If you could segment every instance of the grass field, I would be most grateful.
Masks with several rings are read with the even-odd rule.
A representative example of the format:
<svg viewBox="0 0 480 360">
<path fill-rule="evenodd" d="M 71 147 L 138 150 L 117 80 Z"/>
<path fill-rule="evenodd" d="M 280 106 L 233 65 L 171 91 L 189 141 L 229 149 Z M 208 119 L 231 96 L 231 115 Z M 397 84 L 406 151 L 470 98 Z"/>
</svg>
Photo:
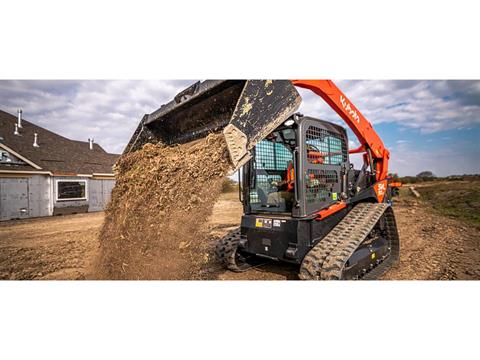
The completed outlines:
<svg viewBox="0 0 480 360">
<path fill-rule="evenodd" d="M 436 182 L 426 183 L 416 186 L 422 197 L 422 201 L 426 201 L 437 211 L 444 215 L 467 221 L 472 224 L 480 228 L 480 180 L 476 179 L 474 180 Z"/>
</svg>

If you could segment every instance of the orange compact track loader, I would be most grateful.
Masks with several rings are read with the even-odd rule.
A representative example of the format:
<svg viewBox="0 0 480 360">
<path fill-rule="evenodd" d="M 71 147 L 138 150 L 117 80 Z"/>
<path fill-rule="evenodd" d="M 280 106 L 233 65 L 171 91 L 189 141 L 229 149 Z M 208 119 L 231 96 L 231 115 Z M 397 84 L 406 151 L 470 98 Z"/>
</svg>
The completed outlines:
<svg viewBox="0 0 480 360">
<path fill-rule="evenodd" d="M 399 181 L 395 181 L 391 180 L 393 181 L 389 181 L 388 185 L 389 187 L 391 192 L 391 196 L 399 196 L 400 194 L 400 189 L 403 185 L 403 183 Z"/>
<path fill-rule="evenodd" d="M 233 169 L 239 170 L 240 196 L 244 211 L 240 227 L 223 238 L 217 245 L 216 252 L 219 261 L 232 271 L 245 271 L 262 259 L 298 264 L 300 279 L 371 279 L 379 276 L 399 259 L 399 239 L 387 181 L 389 153 L 370 123 L 333 82 L 328 80 L 209 80 L 196 83 L 180 93 L 171 101 L 151 114 L 145 115 L 124 152 L 134 151 L 147 142 L 184 143 L 206 136 L 209 132 L 223 132 L 230 155 Z M 301 100 L 297 87 L 309 89 L 322 98 L 349 126 L 361 144 L 357 149 L 348 149 L 347 131 L 341 126 L 297 113 Z M 355 170 L 348 156 L 354 153 L 363 153 L 363 167 Z"/>
</svg>

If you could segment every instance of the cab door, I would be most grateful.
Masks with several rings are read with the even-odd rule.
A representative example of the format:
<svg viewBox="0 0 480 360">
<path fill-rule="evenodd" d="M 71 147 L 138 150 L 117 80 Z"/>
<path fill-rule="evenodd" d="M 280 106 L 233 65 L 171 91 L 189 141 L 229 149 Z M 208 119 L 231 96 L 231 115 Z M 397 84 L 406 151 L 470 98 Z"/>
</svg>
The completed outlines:
<svg viewBox="0 0 480 360">
<path fill-rule="evenodd" d="M 319 211 L 341 200 L 341 195 L 343 191 L 343 176 L 349 165 L 348 160 L 347 137 L 345 129 L 334 124 L 311 118 L 305 117 L 300 124 L 300 135 L 301 139 L 299 149 L 299 176 L 297 184 L 299 188 L 299 203 L 301 216 L 307 216 Z"/>
</svg>

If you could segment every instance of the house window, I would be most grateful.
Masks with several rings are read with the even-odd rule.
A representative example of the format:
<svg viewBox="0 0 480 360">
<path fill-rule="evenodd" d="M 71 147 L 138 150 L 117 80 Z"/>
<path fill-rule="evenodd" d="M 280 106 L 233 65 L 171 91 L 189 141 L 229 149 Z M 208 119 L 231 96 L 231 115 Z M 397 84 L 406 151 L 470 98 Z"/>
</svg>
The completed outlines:
<svg viewBox="0 0 480 360">
<path fill-rule="evenodd" d="M 57 180 L 57 200 L 87 200 L 87 180 Z"/>
</svg>

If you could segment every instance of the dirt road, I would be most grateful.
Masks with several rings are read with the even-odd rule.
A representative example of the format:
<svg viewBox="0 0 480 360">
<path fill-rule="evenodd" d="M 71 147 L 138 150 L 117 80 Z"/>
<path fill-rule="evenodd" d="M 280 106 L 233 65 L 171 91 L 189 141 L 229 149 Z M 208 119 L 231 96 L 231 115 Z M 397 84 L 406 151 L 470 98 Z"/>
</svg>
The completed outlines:
<svg viewBox="0 0 480 360">
<path fill-rule="evenodd" d="M 90 277 L 91 267 L 99 248 L 98 233 L 104 217 L 103 212 L 60 217 L 4 222 L 0 224 L 0 279 L 84 279 Z M 397 219 L 401 241 L 401 259 L 399 265 L 384 275 L 383 279 L 480 279 L 480 230 L 462 221 L 451 219 L 436 212 L 427 205 L 416 200 L 404 193 L 395 203 L 394 207 Z M 212 238 L 218 237 L 235 227 L 239 222 L 242 209 L 236 193 L 223 194 L 215 206 L 209 225 Z M 214 266 L 209 273 L 209 278 L 226 279 L 251 279 L 274 280 L 296 279 L 297 267 L 287 265 L 268 264 L 244 273 L 233 273 Z"/>
</svg>

